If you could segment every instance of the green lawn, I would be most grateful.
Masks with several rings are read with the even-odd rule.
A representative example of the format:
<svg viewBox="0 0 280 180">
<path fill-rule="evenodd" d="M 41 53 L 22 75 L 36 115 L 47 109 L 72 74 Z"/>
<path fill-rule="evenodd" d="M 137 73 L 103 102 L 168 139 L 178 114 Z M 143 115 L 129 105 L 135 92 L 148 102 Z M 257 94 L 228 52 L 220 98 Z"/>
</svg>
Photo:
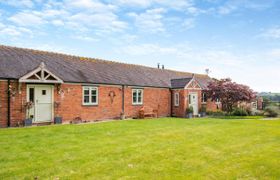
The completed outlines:
<svg viewBox="0 0 280 180">
<path fill-rule="evenodd" d="M 153 120 L 138 120 L 118 121 L 94 124 L 47 126 L 41 127 L 6 129 L 0 129 L 0 179 L 33 179 L 37 177 L 41 179 L 85 179 L 184 179 L 188 178 L 197 179 L 280 179 L 280 120 L 199 119 L 189 119 L 164 118 Z"/>
</svg>

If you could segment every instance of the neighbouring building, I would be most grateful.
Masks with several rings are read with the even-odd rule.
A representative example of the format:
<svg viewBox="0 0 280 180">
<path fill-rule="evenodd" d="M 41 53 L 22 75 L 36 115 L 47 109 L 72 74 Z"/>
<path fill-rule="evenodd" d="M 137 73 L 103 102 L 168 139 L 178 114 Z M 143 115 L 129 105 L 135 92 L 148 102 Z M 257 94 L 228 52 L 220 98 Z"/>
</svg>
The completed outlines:
<svg viewBox="0 0 280 180">
<path fill-rule="evenodd" d="M 185 112 L 186 108 L 192 106 L 194 110 L 194 115 L 198 115 L 203 104 L 207 106 L 207 110 L 213 111 L 217 109 L 217 104 L 208 100 L 203 92 L 211 78 L 206 75 L 189 73 L 122 63 L 108 61 L 74 56 L 57 53 L 5 46 L 0 46 L 0 127 L 17 126 L 22 125 L 27 116 L 32 118 L 33 124 L 46 123 L 53 123 L 54 117 L 62 117 L 63 122 L 65 123 L 78 119 L 89 121 L 112 119 L 118 119 L 123 115 L 128 118 L 137 118 L 141 108 L 149 107 L 155 110 L 158 117 L 166 117 L 170 116 L 181 117 L 185 116 Z M 27 102 L 33 102 L 34 106 L 28 110 L 26 107 Z"/>
</svg>

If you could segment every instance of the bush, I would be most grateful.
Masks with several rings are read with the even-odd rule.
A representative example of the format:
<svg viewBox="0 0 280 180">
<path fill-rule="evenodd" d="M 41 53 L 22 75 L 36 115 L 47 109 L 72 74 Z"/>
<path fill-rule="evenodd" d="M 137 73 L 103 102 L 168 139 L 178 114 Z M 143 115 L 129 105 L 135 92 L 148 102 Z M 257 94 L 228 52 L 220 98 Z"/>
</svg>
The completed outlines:
<svg viewBox="0 0 280 180">
<path fill-rule="evenodd" d="M 207 111 L 207 115 L 212 116 L 226 116 L 227 114 L 227 113 L 220 110 L 216 111 Z"/>
<path fill-rule="evenodd" d="M 264 111 L 257 110 L 253 112 L 252 111 L 252 115 L 257 116 L 264 116 Z"/>
<path fill-rule="evenodd" d="M 188 108 L 186 108 L 186 113 L 189 113 L 187 114 L 192 113 L 193 113 L 193 107 L 191 106 Z"/>
<path fill-rule="evenodd" d="M 277 117 L 278 115 L 278 113 L 274 110 L 270 108 L 266 108 L 268 109 L 265 109 L 265 111 L 264 115 L 268 117 Z"/>
<path fill-rule="evenodd" d="M 237 116 L 248 116 L 248 113 L 245 109 L 241 108 L 237 108 L 233 110 L 235 111 L 232 112 L 232 115 Z"/>
</svg>

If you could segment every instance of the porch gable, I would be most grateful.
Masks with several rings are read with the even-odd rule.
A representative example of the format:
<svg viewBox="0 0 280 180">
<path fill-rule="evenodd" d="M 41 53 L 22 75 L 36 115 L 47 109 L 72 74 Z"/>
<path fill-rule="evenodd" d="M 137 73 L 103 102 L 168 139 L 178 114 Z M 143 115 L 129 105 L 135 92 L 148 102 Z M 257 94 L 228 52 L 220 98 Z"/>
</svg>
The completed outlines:
<svg viewBox="0 0 280 180">
<path fill-rule="evenodd" d="M 19 79 L 19 82 L 36 83 L 52 83 L 59 84 L 63 83 L 63 80 L 58 77 L 47 69 L 45 64 L 42 62 L 39 67 L 35 69 L 23 76 Z"/>
</svg>

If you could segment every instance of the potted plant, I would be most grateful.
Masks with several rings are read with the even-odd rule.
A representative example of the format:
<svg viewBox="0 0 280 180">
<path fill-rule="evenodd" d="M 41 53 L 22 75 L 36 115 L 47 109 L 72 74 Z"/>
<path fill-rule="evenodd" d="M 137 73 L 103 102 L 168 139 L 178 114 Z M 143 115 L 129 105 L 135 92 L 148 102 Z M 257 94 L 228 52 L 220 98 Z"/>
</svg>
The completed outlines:
<svg viewBox="0 0 280 180">
<path fill-rule="evenodd" d="M 56 110 L 56 112 L 55 110 L 56 114 L 54 118 L 54 123 L 57 124 L 62 124 L 62 117 L 58 115 L 60 114 L 56 113 L 58 112 L 58 109 L 60 105 L 60 102 L 56 102 L 58 101 L 54 102 L 54 106 Z"/>
<path fill-rule="evenodd" d="M 203 104 L 200 110 L 201 114 L 200 112 L 201 116 L 201 117 L 205 117 L 206 115 L 206 106 L 204 105 Z"/>
<path fill-rule="evenodd" d="M 191 106 L 187 108 L 186 111 L 186 117 L 188 118 L 192 118 L 193 116 L 193 107 Z"/>
<path fill-rule="evenodd" d="M 34 105 L 34 103 L 32 102 L 26 102 L 25 107 L 27 111 L 27 117 L 24 121 L 24 126 L 31 126 L 32 124 L 32 117 L 30 115 L 30 110 Z"/>
</svg>

